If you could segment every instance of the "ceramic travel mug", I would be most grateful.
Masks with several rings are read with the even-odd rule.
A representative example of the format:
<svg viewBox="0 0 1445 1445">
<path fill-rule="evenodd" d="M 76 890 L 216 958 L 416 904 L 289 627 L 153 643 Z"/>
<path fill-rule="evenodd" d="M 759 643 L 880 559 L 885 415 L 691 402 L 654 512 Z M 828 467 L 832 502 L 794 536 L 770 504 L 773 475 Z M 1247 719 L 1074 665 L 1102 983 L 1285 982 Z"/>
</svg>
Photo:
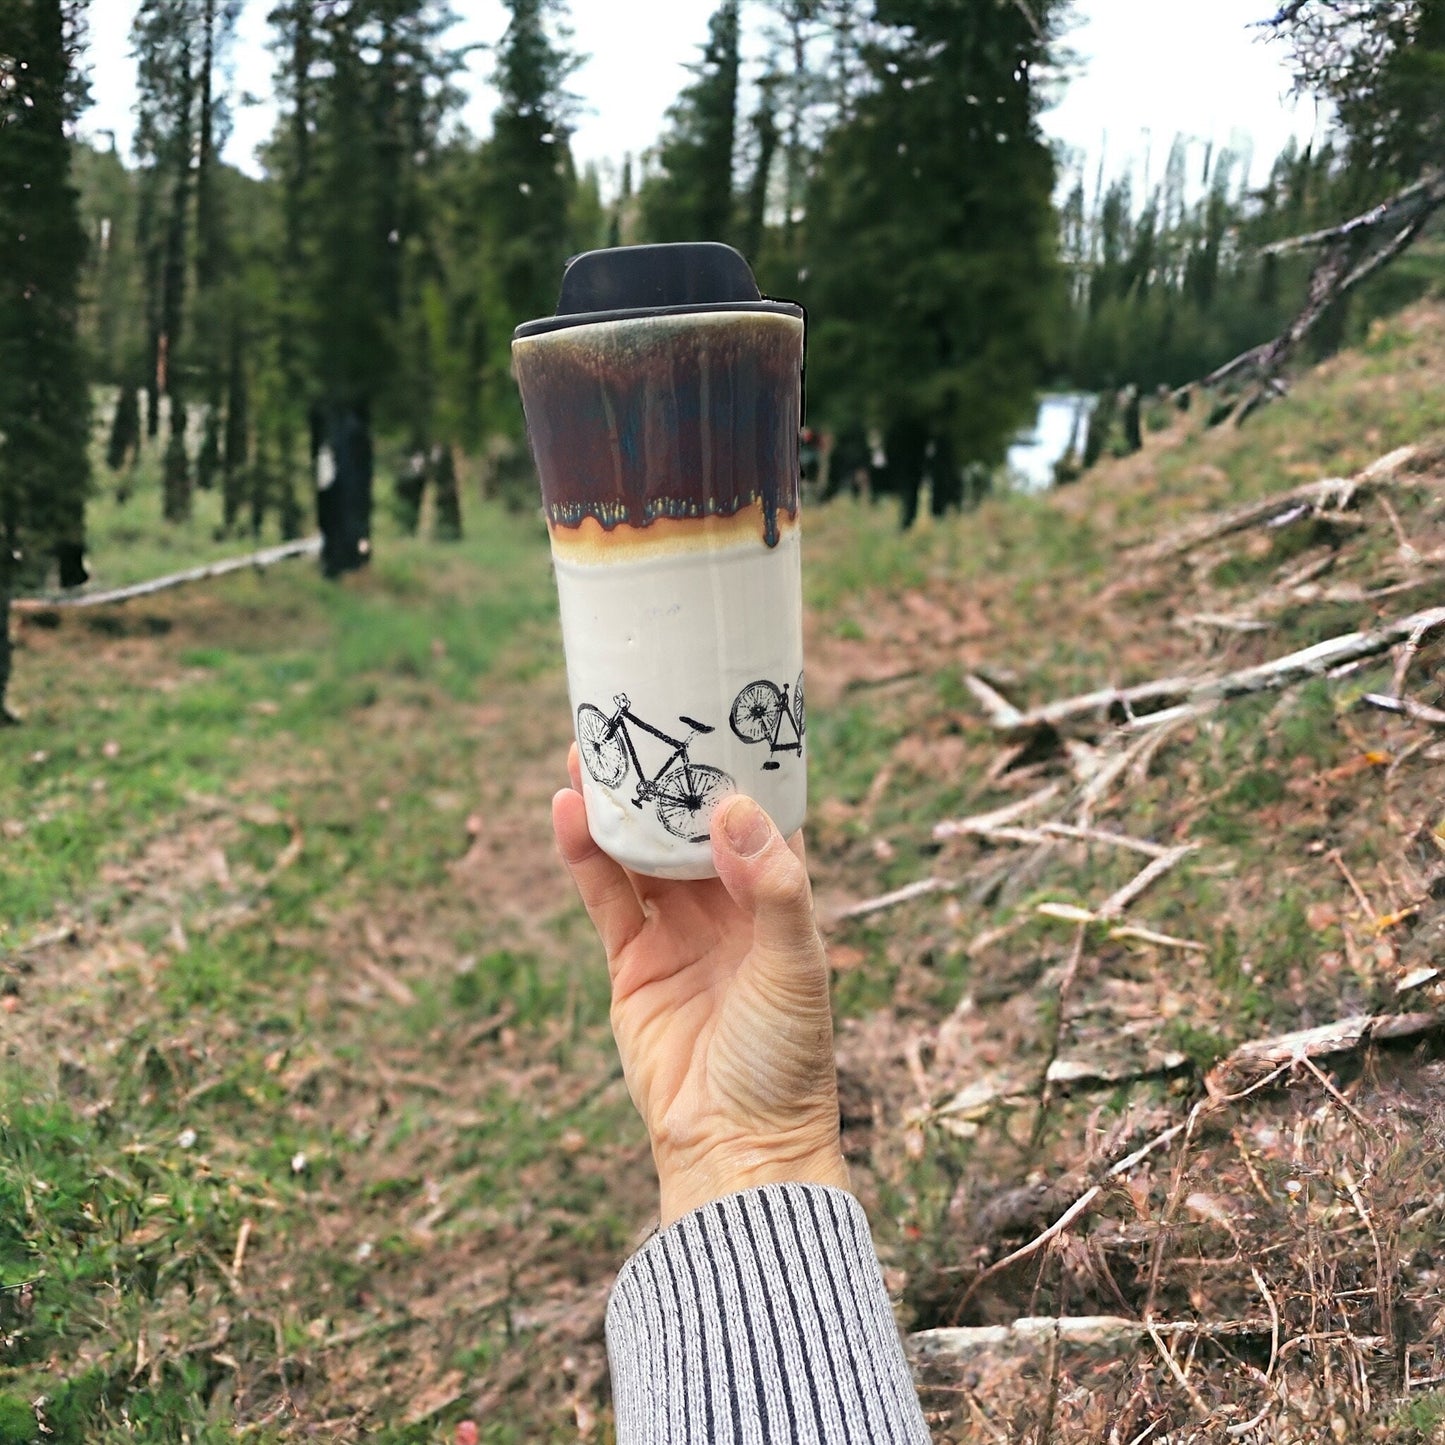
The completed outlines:
<svg viewBox="0 0 1445 1445">
<path fill-rule="evenodd" d="M 512 351 L 550 534 L 570 692 L 590 830 L 601 849 L 639 873 L 680 879 L 714 877 L 707 829 L 716 804 L 735 790 L 756 798 L 786 836 L 804 822 L 806 786 L 798 484 L 804 321 L 800 306 L 762 298 L 748 265 L 737 252 L 716 242 L 597 250 L 574 259 L 565 271 L 557 314 L 518 327 Z"/>
</svg>

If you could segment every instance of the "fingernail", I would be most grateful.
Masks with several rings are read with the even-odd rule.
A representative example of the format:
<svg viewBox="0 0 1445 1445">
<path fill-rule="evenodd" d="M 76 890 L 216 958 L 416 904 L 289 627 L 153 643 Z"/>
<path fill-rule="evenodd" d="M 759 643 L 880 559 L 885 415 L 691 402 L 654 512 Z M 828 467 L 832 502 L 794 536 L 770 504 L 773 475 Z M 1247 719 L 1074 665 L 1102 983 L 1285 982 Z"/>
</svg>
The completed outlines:
<svg viewBox="0 0 1445 1445">
<path fill-rule="evenodd" d="M 763 851 L 771 837 L 771 825 L 762 808 L 746 796 L 733 799 L 723 817 L 723 830 L 733 851 L 743 858 L 754 858 Z"/>
</svg>

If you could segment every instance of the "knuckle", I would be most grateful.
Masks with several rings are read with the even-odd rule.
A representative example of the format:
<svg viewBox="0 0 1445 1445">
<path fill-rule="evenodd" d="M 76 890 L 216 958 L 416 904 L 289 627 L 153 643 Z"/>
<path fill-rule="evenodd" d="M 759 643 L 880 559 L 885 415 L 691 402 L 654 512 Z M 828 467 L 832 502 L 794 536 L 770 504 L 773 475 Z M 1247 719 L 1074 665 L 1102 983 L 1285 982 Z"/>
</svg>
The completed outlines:
<svg viewBox="0 0 1445 1445">
<path fill-rule="evenodd" d="M 777 909 L 806 916 L 811 927 L 812 902 L 811 887 L 806 873 L 794 856 L 784 848 L 773 866 L 769 890 L 771 900 Z"/>
</svg>

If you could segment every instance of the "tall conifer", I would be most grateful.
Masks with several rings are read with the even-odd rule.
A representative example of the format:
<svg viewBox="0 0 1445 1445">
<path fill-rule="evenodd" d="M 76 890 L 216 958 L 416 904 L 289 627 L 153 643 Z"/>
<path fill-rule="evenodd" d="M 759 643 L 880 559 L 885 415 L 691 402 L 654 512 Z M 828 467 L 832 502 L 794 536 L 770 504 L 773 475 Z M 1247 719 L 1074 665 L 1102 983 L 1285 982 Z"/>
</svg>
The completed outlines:
<svg viewBox="0 0 1445 1445">
<path fill-rule="evenodd" d="M 330 576 L 362 566 L 370 555 L 374 421 L 388 403 L 398 366 L 408 244 L 418 227 L 417 172 L 435 146 L 443 119 L 458 98 L 448 81 L 461 62 L 440 40 L 455 18 L 443 0 L 352 0 L 319 10 L 298 0 L 272 11 L 281 39 L 282 76 L 292 115 L 278 154 L 287 194 L 286 242 L 298 331 L 287 363 L 309 377 L 309 435 L 323 541 L 322 567 Z"/>
<path fill-rule="evenodd" d="M 565 46 L 565 7 L 556 0 L 508 0 L 510 22 L 499 46 L 493 80 L 501 99 L 493 118 L 493 134 L 484 151 L 487 221 L 509 334 L 511 325 L 550 310 L 556 299 L 557 282 L 570 240 L 569 214 L 576 182 L 569 144 L 573 101 L 565 85 L 579 62 Z"/>
<path fill-rule="evenodd" d="M 863 419 L 893 438 L 888 452 L 905 460 L 894 482 L 905 497 L 916 494 L 920 461 L 932 448 L 935 504 L 958 495 L 956 467 L 998 464 L 1016 427 L 1032 414 L 1035 389 L 1043 379 L 1060 298 L 1053 158 L 1037 124 L 1041 98 L 1033 76 L 1049 56 L 1048 24 L 1059 3 L 962 3 L 958 0 L 878 0 L 870 41 L 860 52 L 868 77 L 851 109 L 828 137 L 809 199 L 804 261 L 810 272 L 804 296 L 818 317 L 810 361 L 810 391 L 840 427 Z"/>
<path fill-rule="evenodd" d="M 85 245 L 70 177 L 70 148 L 65 131 L 78 99 L 74 63 L 84 4 L 59 0 L 8 0 L 0 13 L 0 231 L 0 721 L 14 721 L 4 704 L 10 675 L 9 604 L 16 587 L 42 580 L 52 558 L 59 561 L 63 585 L 85 580 L 81 562 L 88 469 L 89 404 L 77 332 L 77 283 Z"/>
<path fill-rule="evenodd" d="M 685 88 L 668 114 L 668 128 L 656 152 L 656 169 L 641 189 L 642 226 L 648 241 L 736 240 L 734 169 L 739 82 L 739 0 L 724 0 L 709 21 L 709 34 L 692 83 Z"/>
</svg>

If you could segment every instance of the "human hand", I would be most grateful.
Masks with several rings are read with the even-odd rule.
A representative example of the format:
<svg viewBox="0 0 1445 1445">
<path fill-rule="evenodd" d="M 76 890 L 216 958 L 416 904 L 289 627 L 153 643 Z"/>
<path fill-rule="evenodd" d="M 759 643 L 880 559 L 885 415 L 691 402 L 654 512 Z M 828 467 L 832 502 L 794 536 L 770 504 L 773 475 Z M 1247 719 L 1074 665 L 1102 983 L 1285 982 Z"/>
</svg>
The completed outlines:
<svg viewBox="0 0 1445 1445">
<path fill-rule="evenodd" d="M 723 801 L 713 816 L 711 837 L 717 880 L 664 881 L 627 871 L 597 847 L 588 830 L 575 745 L 568 759 L 572 785 L 553 799 L 553 823 L 560 850 L 606 951 L 612 983 L 611 1019 L 629 1091 L 648 1129 L 661 1188 L 663 1225 L 722 1195 L 769 1182 L 814 1182 L 849 1187 L 841 1151 L 827 966 L 815 920 L 800 834 L 786 842 L 758 804 L 740 794 Z"/>
</svg>

